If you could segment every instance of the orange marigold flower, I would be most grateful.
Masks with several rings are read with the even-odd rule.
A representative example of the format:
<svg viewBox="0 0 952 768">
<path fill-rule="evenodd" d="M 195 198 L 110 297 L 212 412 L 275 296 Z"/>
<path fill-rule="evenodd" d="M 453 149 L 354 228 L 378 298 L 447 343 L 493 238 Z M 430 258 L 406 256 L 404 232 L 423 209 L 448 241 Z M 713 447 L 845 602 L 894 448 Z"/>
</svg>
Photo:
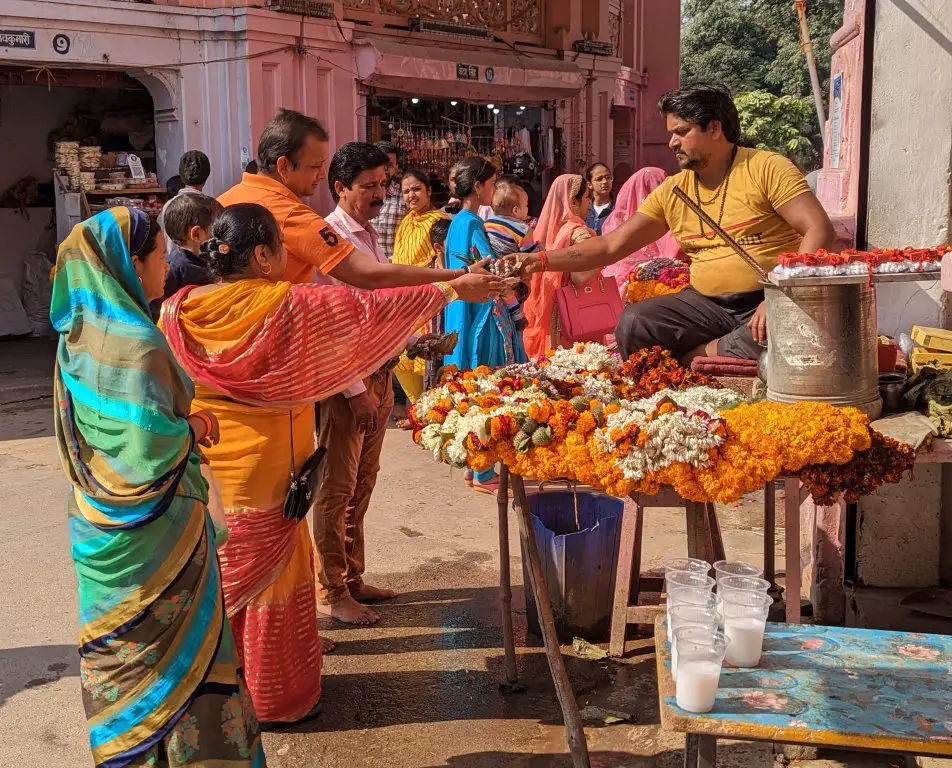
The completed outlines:
<svg viewBox="0 0 952 768">
<path fill-rule="evenodd" d="M 547 400 L 534 400 L 529 406 L 529 416 L 540 425 L 548 422 L 552 415 L 551 401 Z"/>
<path fill-rule="evenodd" d="M 577 431 L 583 435 L 587 436 L 594 432 L 597 427 L 594 417 L 590 411 L 586 411 L 579 415 L 576 425 Z"/>
</svg>

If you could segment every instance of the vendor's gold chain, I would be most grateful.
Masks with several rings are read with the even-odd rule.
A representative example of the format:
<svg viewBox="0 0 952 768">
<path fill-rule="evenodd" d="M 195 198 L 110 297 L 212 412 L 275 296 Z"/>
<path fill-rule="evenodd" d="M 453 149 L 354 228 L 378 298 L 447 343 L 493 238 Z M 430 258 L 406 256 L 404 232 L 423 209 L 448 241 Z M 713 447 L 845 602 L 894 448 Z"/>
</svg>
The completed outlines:
<svg viewBox="0 0 952 768">
<path fill-rule="evenodd" d="M 725 177 L 722 182 L 715 191 L 714 195 L 711 200 L 707 202 L 703 201 L 701 197 L 699 180 L 696 171 L 694 178 L 695 194 L 699 206 L 710 205 L 715 203 L 720 194 L 721 200 L 717 223 L 720 228 L 723 217 L 729 185 L 730 179 L 737 153 L 737 146 L 735 145 L 732 154 L 730 164 Z M 705 233 L 704 224 L 699 215 L 700 236 L 708 240 L 712 240 L 716 239 L 716 233 L 712 231 L 711 237 Z"/>
</svg>

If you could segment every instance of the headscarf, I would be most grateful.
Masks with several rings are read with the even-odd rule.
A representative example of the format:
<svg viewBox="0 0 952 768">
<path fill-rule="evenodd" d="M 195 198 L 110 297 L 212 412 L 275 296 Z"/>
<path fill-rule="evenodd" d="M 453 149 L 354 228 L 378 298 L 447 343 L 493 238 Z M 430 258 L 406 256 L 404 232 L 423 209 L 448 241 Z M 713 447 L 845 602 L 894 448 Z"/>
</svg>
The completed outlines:
<svg viewBox="0 0 952 768">
<path fill-rule="evenodd" d="M 581 227 L 593 234 L 581 217 L 572 211 L 572 201 L 579 195 L 585 182 L 581 175 L 566 174 L 556 178 L 550 189 L 534 231 L 535 240 L 547 250 L 559 250 L 569 247 L 572 243 L 574 233 Z M 532 359 L 544 354 L 550 346 L 550 335 L 552 316 L 556 301 L 556 293 L 563 281 L 563 272 L 545 272 L 532 275 L 531 292 L 524 305 L 524 311 L 528 326 L 522 333 L 527 355 Z"/>
<path fill-rule="evenodd" d="M 193 389 L 151 318 L 148 302 L 131 260 L 142 253 L 149 236 L 150 219 L 140 211 L 115 207 L 77 225 L 59 248 L 50 315 L 60 336 L 53 382 L 57 406 L 55 428 L 61 461 L 73 489 L 69 528 L 79 588 L 81 669 L 101 686 L 116 690 L 115 699 L 86 699 L 94 763 L 127 765 L 168 733 L 188 707 L 215 660 L 225 622 L 220 579 L 206 506 L 207 492 L 187 421 Z M 165 623 L 148 620 L 173 585 L 190 597 Z M 149 664 L 136 664 L 121 656 L 134 644 L 137 658 L 153 658 Z"/>
<path fill-rule="evenodd" d="M 60 446 L 72 483 L 85 493 L 101 500 L 117 495 L 140 502 L 178 466 L 189 451 L 189 428 L 186 421 L 193 392 L 191 383 L 176 362 L 164 338 L 152 320 L 148 302 L 132 261 L 148 240 L 150 221 L 143 211 L 121 207 L 107 210 L 77 225 L 59 248 L 50 309 L 51 322 L 60 335 L 55 377 L 61 406 L 59 422 Z"/>
<path fill-rule="evenodd" d="M 635 214 L 649 194 L 665 180 L 666 174 L 661 168 L 647 167 L 639 170 L 627 180 L 618 193 L 613 211 L 606 220 L 602 228 L 603 237 L 617 229 Z M 602 269 L 603 275 L 615 277 L 623 297 L 625 293 L 625 285 L 628 277 L 638 264 L 657 258 L 685 259 L 677 241 L 670 232 L 666 232 L 661 238 L 616 262 Z"/>
<path fill-rule="evenodd" d="M 424 267 L 430 265 L 437 256 L 430 240 L 430 229 L 437 220 L 449 217 L 444 212 L 437 210 L 431 210 L 424 213 L 420 213 L 410 210 L 401 222 L 396 232 L 392 263 Z"/>
</svg>

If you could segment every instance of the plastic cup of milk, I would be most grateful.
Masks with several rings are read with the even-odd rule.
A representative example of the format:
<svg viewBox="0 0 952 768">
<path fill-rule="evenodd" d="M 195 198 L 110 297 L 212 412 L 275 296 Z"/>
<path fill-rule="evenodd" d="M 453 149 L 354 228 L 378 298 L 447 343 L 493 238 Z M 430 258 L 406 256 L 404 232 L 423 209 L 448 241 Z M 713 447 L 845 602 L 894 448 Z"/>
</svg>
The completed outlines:
<svg viewBox="0 0 952 768">
<path fill-rule="evenodd" d="M 667 627 L 668 641 L 672 642 L 673 636 L 671 626 L 671 616 L 670 612 L 676 605 L 690 605 L 715 610 L 717 605 L 717 597 L 708 589 L 703 587 L 673 586 L 668 590 L 666 607 L 667 615 Z"/>
<path fill-rule="evenodd" d="M 678 651 L 676 690 L 676 702 L 681 709 L 694 713 L 710 712 L 714 707 L 721 669 L 729 643 L 725 635 L 718 632 L 710 632 L 708 628 L 684 627 L 679 629 L 675 641 Z"/>
<path fill-rule="evenodd" d="M 757 578 L 763 576 L 763 568 L 752 564 L 741 561 L 734 561 L 723 560 L 713 563 L 714 572 L 718 585 L 723 577 L 736 576 L 754 577 Z"/>
<path fill-rule="evenodd" d="M 730 591 L 738 591 L 736 590 L 758 592 L 766 594 L 771 585 L 770 582 L 762 578 L 749 576 L 725 576 L 717 581 L 717 592 L 720 594 Z"/>
<path fill-rule="evenodd" d="M 728 664 L 744 668 L 757 666 L 761 658 L 766 619 L 773 600 L 769 595 L 758 592 L 736 590 L 727 592 L 721 596 L 721 609 L 724 625 L 724 633 L 729 641 L 726 658 Z"/>
<path fill-rule="evenodd" d="M 770 582 L 764 579 L 760 578 L 745 576 L 725 576 L 717 582 L 718 610 L 722 615 L 719 628 L 723 631 L 723 611 L 721 606 L 721 602 L 724 595 L 730 592 L 737 591 L 746 591 L 767 594 L 770 587 Z"/>
<path fill-rule="evenodd" d="M 704 629 L 711 635 L 716 634 L 718 627 L 718 615 L 715 610 L 701 606 L 685 605 L 679 605 L 672 608 L 670 612 L 670 630 L 673 637 L 677 637 L 678 630 L 687 627 L 691 627 Z M 677 647 L 676 642 L 671 642 L 672 677 L 676 680 L 677 670 Z"/>
</svg>

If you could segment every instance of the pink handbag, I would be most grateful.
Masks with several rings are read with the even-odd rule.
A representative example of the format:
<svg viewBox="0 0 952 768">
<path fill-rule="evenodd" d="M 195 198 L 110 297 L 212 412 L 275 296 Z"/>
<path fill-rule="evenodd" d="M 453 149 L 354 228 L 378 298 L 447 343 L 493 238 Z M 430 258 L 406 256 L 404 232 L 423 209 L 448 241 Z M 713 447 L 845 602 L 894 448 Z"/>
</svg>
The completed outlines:
<svg viewBox="0 0 952 768">
<path fill-rule="evenodd" d="M 596 341 L 601 343 L 606 335 L 614 333 L 619 318 L 623 310 L 622 303 L 615 278 L 598 274 L 582 285 L 576 286 L 570 280 L 559 289 L 556 296 L 562 335 L 573 341 Z"/>
</svg>

